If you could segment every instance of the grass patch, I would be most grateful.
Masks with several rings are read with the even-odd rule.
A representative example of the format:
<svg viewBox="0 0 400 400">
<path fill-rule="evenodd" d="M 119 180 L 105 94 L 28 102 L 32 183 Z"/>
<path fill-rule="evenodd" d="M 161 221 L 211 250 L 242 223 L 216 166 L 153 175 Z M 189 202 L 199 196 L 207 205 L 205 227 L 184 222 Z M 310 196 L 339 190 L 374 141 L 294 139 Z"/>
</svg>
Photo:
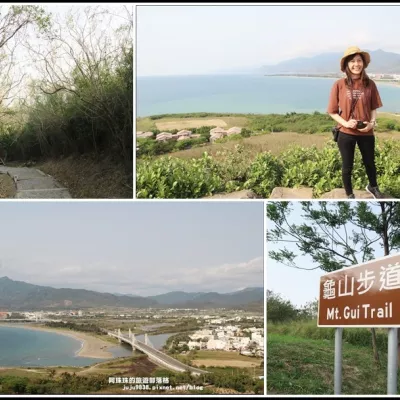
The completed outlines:
<svg viewBox="0 0 400 400">
<path fill-rule="evenodd" d="M 334 341 L 335 328 L 319 328 L 315 320 L 310 321 L 301 321 L 286 323 L 268 323 L 268 332 L 274 334 L 282 335 L 284 339 L 293 337 L 306 339 Z M 352 328 L 343 330 L 343 341 L 353 345 L 362 346 L 371 349 L 372 347 L 372 342 L 370 329 L 366 328 Z M 375 329 L 376 333 L 377 344 L 378 350 L 385 352 L 387 350 L 388 340 L 387 329 L 380 328 Z"/>
<path fill-rule="evenodd" d="M 306 148 L 314 146 L 318 149 L 322 149 L 326 144 L 332 140 L 332 135 L 328 133 L 312 134 L 303 134 L 292 132 L 280 132 L 271 134 L 257 135 L 235 141 L 230 141 L 222 143 L 207 144 L 206 146 L 193 148 L 186 150 L 179 151 L 171 153 L 169 156 L 184 159 L 201 158 L 205 150 L 212 156 L 217 157 L 220 152 L 233 151 L 238 143 L 244 147 L 253 158 L 259 153 L 268 151 L 275 155 L 279 155 L 293 146 L 297 145 Z M 377 133 L 376 136 L 378 139 L 389 140 L 391 139 L 400 140 L 400 133 L 395 131 Z"/>
<path fill-rule="evenodd" d="M 203 126 L 218 126 L 225 129 L 228 129 L 235 126 L 241 127 L 245 127 L 249 126 L 250 121 L 249 117 L 243 116 L 226 116 L 222 117 L 218 117 L 212 118 L 208 117 L 200 118 L 182 118 L 164 117 L 155 121 L 148 118 L 139 118 L 137 121 L 137 131 L 148 131 L 154 129 L 164 130 L 183 129 L 199 128 Z"/>
<path fill-rule="evenodd" d="M 274 155 L 278 155 L 287 149 L 292 145 L 298 145 L 304 147 L 310 147 L 314 145 L 318 148 L 323 148 L 327 142 L 331 140 L 331 135 L 325 134 L 306 135 L 293 132 L 282 132 L 270 134 L 258 135 L 236 141 L 229 141 L 222 143 L 209 144 L 203 147 L 198 147 L 176 152 L 170 154 L 172 157 L 184 159 L 201 158 L 205 150 L 213 157 L 221 157 L 221 153 L 234 150 L 238 143 L 243 146 L 247 153 L 254 159 L 258 153 L 269 151 Z"/>
<path fill-rule="evenodd" d="M 61 184 L 67 188 L 73 198 L 133 198 L 133 171 L 127 171 L 124 165 L 115 163 L 109 158 L 104 158 L 100 159 L 92 155 L 87 155 L 78 157 L 72 156 L 63 159 L 55 160 L 51 160 L 35 165 L 35 167 L 52 176 Z"/>
<path fill-rule="evenodd" d="M 16 192 L 16 188 L 14 183 L 11 177 L 7 174 L 0 174 L 0 198 L 12 198 L 15 196 Z"/>
<path fill-rule="evenodd" d="M 147 118 L 137 118 L 136 123 L 136 130 L 139 131 L 149 131 L 157 128 L 154 120 L 149 119 L 151 118 L 145 117 Z"/>
<path fill-rule="evenodd" d="M 278 154 L 286 150 L 290 144 L 297 144 L 303 147 L 322 146 L 326 141 L 331 140 L 331 128 L 336 124 L 328 115 L 316 112 L 312 114 L 299 114 L 295 113 L 258 115 L 252 114 L 229 114 L 205 113 L 172 114 L 158 115 L 137 119 L 137 131 L 146 131 L 163 130 L 170 131 L 184 129 L 191 129 L 209 126 L 219 126 L 225 129 L 235 126 L 245 128 L 252 132 L 252 137 L 240 141 L 241 144 L 251 147 L 254 153 L 265 151 L 270 151 L 274 154 Z M 172 146 L 168 151 L 173 157 L 186 158 L 200 158 L 204 150 L 211 154 L 221 150 L 231 149 L 235 144 L 233 139 L 233 143 L 208 143 L 200 147 L 196 147 L 177 149 Z M 387 113 L 379 113 L 377 119 L 378 125 L 375 130 L 378 137 L 384 139 L 393 138 L 400 139 L 400 116 Z M 274 133 L 270 136 L 266 134 Z M 232 141 L 230 137 L 228 142 Z"/>
<path fill-rule="evenodd" d="M 267 378 L 267 394 L 300 394 L 304 395 L 319 394 L 333 394 L 334 380 L 334 341 L 301 338 L 292 336 L 284 336 L 280 334 L 268 332 Z M 343 343 L 343 371 L 342 394 L 386 394 L 387 354 L 381 352 L 381 368 L 374 364 L 372 350 L 366 347 Z"/>
<path fill-rule="evenodd" d="M 32 368 L 32 370 L 25 368 L 24 369 L 20 368 L 3 368 L 5 369 L 0 369 L 0 376 L 26 377 L 31 378 L 36 376 L 36 375 L 40 376 L 42 375 L 37 372 L 38 371 L 44 374 L 47 374 L 47 371 L 44 369 L 36 368 Z"/>
</svg>

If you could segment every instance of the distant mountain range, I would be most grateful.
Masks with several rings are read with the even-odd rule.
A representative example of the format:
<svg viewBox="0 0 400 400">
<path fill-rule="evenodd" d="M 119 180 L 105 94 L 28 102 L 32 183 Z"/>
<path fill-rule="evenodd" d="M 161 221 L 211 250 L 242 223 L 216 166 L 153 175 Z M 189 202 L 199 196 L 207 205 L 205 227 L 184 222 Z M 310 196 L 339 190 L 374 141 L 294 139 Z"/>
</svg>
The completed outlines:
<svg viewBox="0 0 400 400">
<path fill-rule="evenodd" d="M 263 304 L 264 293 L 262 287 L 247 288 L 240 291 L 224 294 L 213 292 L 203 293 L 171 292 L 161 295 L 145 297 L 130 295 L 103 293 L 81 289 L 55 288 L 30 284 L 25 282 L 12 280 L 3 276 L 0 280 L 0 309 L 17 310 L 78 309 L 100 307 L 165 308 L 214 308 L 218 307 L 233 308 L 242 308 L 246 306 L 253 308 Z"/>
<path fill-rule="evenodd" d="M 340 60 L 343 56 L 343 52 L 332 52 L 330 53 L 325 53 L 310 57 L 303 57 L 287 60 L 274 65 L 266 65 L 261 67 L 256 73 L 271 74 L 313 74 L 336 73 L 340 73 Z M 367 71 L 371 73 L 377 73 L 400 74 L 400 54 L 385 51 L 378 49 L 380 50 L 371 51 L 367 50 L 371 56 L 371 62 L 368 67 Z"/>
</svg>

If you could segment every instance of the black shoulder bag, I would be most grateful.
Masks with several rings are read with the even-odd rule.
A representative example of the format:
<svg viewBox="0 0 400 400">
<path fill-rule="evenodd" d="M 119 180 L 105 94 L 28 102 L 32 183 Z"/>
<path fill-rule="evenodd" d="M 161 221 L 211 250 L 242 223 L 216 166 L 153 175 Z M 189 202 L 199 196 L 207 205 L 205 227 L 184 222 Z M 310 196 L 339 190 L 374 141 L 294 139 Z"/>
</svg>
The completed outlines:
<svg viewBox="0 0 400 400">
<path fill-rule="evenodd" d="M 353 96 L 353 90 L 351 86 L 351 96 L 352 100 L 350 114 L 350 119 L 352 119 L 356 104 L 357 104 L 358 98 L 358 96 L 355 100 Z M 336 126 L 332 128 L 332 131 L 333 139 L 336 143 L 338 140 L 338 138 L 340 130 L 341 129 Z M 343 114 L 342 113 L 342 110 L 340 110 L 339 115 Z"/>
</svg>

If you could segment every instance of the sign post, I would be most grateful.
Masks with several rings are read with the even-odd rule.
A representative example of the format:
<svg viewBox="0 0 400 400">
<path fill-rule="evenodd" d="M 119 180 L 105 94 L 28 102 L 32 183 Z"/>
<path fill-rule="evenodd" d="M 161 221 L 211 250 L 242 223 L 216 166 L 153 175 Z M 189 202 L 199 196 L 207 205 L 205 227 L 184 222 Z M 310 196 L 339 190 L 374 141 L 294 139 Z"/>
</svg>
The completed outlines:
<svg viewBox="0 0 400 400">
<path fill-rule="evenodd" d="M 398 364 L 397 355 L 397 348 L 398 332 L 397 328 L 390 328 L 388 334 L 388 370 L 387 389 L 387 393 L 393 395 L 397 394 L 397 368 Z"/>
<path fill-rule="evenodd" d="M 334 395 L 341 395 L 342 375 L 342 344 L 343 328 L 335 328 L 335 348 L 334 371 Z"/>
<path fill-rule="evenodd" d="M 397 329 L 400 325 L 400 253 L 394 255 L 381 258 L 364 263 L 325 274 L 320 279 L 320 288 L 318 318 L 318 327 L 335 327 L 335 369 L 334 388 L 335 394 L 340 394 L 341 390 L 342 370 L 342 333 L 344 327 L 384 327 L 389 328 L 388 337 L 388 367 L 387 388 L 388 394 L 397 394 L 397 334 Z"/>
</svg>

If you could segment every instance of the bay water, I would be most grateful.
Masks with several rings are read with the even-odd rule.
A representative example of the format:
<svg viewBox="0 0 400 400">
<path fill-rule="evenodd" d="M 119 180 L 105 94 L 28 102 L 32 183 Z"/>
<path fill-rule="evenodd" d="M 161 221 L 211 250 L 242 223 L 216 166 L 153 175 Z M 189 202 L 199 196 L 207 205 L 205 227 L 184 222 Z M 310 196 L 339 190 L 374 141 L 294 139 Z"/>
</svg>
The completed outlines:
<svg viewBox="0 0 400 400">
<path fill-rule="evenodd" d="M 205 75 L 201 76 L 137 77 L 137 117 L 142 117 L 159 114 L 176 113 L 209 112 L 232 113 L 255 113 L 268 114 L 273 113 L 284 114 L 289 112 L 306 113 L 318 112 L 325 113 L 331 88 L 336 78 L 290 77 L 276 77 L 257 75 Z M 400 85 L 396 87 L 389 84 L 376 81 L 383 105 L 379 110 L 394 113 L 400 112 Z"/>
<path fill-rule="evenodd" d="M 25 367 L 66 366 L 85 366 L 109 360 L 105 359 L 78 357 L 77 353 L 80 349 L 82 345 L 81 341 L 68 336 L 62 335 L 57 333 L 32 330 L 24 328 L 0 326 L 0 366 L 7 367 L 16 366 Z M 113 357 L 125 357 L 132 355 L 132 349 L 127 345 L 118 345 L 107 350 L 113 354 Z M 155 347 L 160 349 L 171 334 L 164 335 L 149 335 L 150 340 Z M 138 334 L 137 339 L 144 341 L 144 336 Z"/>
</svg>

